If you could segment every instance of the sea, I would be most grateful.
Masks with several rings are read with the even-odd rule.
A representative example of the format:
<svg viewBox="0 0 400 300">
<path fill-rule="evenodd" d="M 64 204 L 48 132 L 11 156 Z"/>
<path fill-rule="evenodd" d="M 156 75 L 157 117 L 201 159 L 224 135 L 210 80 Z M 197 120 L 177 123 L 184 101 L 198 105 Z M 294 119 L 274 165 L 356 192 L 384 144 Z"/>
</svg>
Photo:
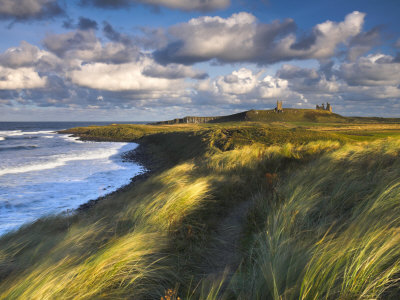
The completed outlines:
<svg viewBox="0 0 400 300">
<path fill-rule="evenodd" d="M 88 201 L 110 193 L 129 183 L 131 178 L 145 171 L 144 167 L 124 160 L 121 155 L 128 151 L 134 150 L 138 145 L 134 143 L 104 142 L 85 142 L 66 134 L 59 134 L 55 131 L 75 127 L 93 125 L 104 125 L 116 122 L 0 122 L 0 236 L 16 230 L 25 224 L 33 222 L 39 218 L 48 215 L 72 211 Z"/>
</svg>

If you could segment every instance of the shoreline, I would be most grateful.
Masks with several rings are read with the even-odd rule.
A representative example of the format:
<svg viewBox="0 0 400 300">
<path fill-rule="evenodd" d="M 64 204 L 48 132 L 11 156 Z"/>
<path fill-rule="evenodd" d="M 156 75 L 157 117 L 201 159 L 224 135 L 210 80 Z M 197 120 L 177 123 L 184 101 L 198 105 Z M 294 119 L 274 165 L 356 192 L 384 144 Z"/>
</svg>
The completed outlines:
<svg viewBox="0 0 400 300">
<path fill-rule="evenodd" d="M 145 151 L 144 143 L 140 143 L 136 141 L 128 141 L 130 142 L 123 141 L 125 143 L 134 143 L 138 145 L 135 149 L 121 153 L 121 157 L 122 161 L 137 164 L 144 169 L 129 179 L 129 182 L 123 185 L 119 186 L 116 190 L 108 192 L 107 194 L 86 201 L 74 208 L 66 209 L 50 214 L 53 215 L 68 215 L 72 213 L 77 215 L 88 211 L 101 201 L 104 201 L 126 191 L 138 183 L 144 181 L 152 175 L 157 167 L 156 167 L 152 157 Z M 16 229 L 0 234 L 0 239 L 7 235 L 15 233 L 28 224 L 34 224 L 44 216 L 40 216 L 32 221 L 21 225 Z M 87 139 L 75 134 L 66 134 L 71 137 L 75 137 L 84 142 L 122 142 L 122 141 L 107 141 L 99 139 Z M 54 133 L 61 135 L 61 134 L 66 135 L 64 132 L 55 130 Z"/>
<path fill-rule="evenodd" d="M 106 139 L 85 137 L 78 134 L 73 134 L 66 132 L 71 129 L 65 129 L 56 131 L 54 131 L 58 134 L 67 134 L 71 137 L 75 137 L 79 140 L 85 142 L 116 142 L 135 143 L 139 145 L 135 149 L 122 153 L 121 157 L 123 161 L 128 162 L 135 163 L 141 166 L 146 170 L 130 178 L 130 182 L 117 188 L 116 190 L 99 197 L 90 200 L 80 205 L 76 208 L 72 210 L 76 213 L 82 213 L 87 211 L 92 208 L 98 203 L 125 191 L 132 187 L 139 182 L 142 182 L 148 178 L 153 174 L 155 168 L 152 157 L 145 151 L 143 143 L 139 143 L 138 141 L 119 141 Z"/>
<path fill-rule="evenodd" d="M 137 142 L 129 142 L 138 144 L 138 146 L 133 150 L 128 151 L 121 154 L 123 161 L 128 162 L 135 163 L 139 165 L 144 168 L 144 171 L 130 178 L 130 182 L 105 195 L 88 201 L 80 205 L 73 210 L 77 213 L 86 212 L 97 204 L 101 201 L 104 201 L 118 194 L 126 191 L 135 185 L 139 182 L 143 182 L 153 174 L 155 168 L 152 162 L 153 160 L 148 153 L 144 150 L 144 145 Z M 83 139 L 77 135 L 71 135 L 78 138 L 83 141 L 89 141 L 89 139 Z M 90 139 L 90 141 L 95 142 L 105 142 L 100 140 Z"/>
</svg>

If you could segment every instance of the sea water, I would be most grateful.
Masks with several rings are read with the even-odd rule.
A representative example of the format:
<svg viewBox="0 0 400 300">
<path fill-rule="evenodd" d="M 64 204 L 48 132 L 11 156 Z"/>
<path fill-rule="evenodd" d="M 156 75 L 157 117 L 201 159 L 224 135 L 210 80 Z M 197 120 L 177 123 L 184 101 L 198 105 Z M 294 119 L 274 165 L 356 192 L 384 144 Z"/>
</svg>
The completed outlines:
<svg viewBox="0 0 400 300">
<path fill-rule="evenodd" d="M 138 144 L 132 143 L 98 142 L 83 142 L 69 135 L 57 133 L 54 131 L 73 127 L 90 125 L 85 123 L 5 123 L 0 123 L 0 235 L 17 229 L 23 224 L 32 222 L 41 217 L 50 214 L 59 213 L 78 208 L 82 204 L 114 191 L 120 187 L 129 183 L 131 178 L 144 171 L 143 167 L 134 163 L 123 161 L 121 154 L 136 148 Z"/>
</svg>

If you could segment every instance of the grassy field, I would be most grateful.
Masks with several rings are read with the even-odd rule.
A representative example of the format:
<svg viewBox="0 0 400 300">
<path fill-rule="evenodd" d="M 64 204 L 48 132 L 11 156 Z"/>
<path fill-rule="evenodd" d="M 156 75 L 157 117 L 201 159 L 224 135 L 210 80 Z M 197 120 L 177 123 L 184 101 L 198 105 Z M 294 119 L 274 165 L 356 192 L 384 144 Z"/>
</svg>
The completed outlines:
<svg viewBox="0 0 400 300">
<path fill-rule="evenodd" d="M 158 165 L 150 177 L 104 199 L 88 210 L 44 218 L 0 239 L 0 299 L 161 299 L 297 299 L 398 299 L 400 295 L 400 210 L 400 129 L 397 124 L 362 124 L 355 127 L 339 124 L 284 122 L 228 122 L 216 124 L 186 125 L 115 125 L 68 130 L 87 139 L 119 141 L 137 141 Z"/>
<path fill-rule="evenodd" d="M 308 109 L 302 109 L 284 108 L 282 112 L 277 113 L 273 110 L 251 110 L 229 115 L 217 117 L 206 122 L 213 124 L 231 122 L 260 122 L 264 123 L 283 122 L 288 122 L 307 123 L 312 126 L 315 126 L 322 123 L 330 124 L 334 123 L 336 125 L 340 126 L 343 124 L 400 124 L 400 118 L 390 118 L 368 117 L 347 117 L 324 110 Z M 172 120 L 158 122 L 154 123 L 160 125 L 163 124 L 168 124 L 185 123 L 186 119 L 176 119 Z M 188 117 L 192 120 L 197 118 L 197 122 L 203 122 L 202 117 Z"/>
</svg>

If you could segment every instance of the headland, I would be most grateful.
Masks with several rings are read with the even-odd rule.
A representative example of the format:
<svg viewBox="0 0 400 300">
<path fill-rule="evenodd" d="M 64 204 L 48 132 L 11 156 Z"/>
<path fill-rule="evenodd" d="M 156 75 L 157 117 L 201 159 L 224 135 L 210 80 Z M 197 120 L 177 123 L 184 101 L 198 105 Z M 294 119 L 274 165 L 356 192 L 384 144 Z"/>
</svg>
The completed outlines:
<svg viewBox="0 0 400 300">
<path fill-rule="evenodd" d="M 364 118 L 350 118 L 324 111 L 284 109 L 282 113 L 267 111 L 249 111 L 202 122 L 169 124 L 94 126 L 70 129 L 66 132 L 88 140 L 133 141 L 140 144 L 135 156 L 153 170 L 148 176 L 74 215 L 49 216 L 2 238 L 0 245 L 0 298 L 22 299 L 27 296 L 38 299 L 45 296 L 51 298 L 118 298 L 153 299 L 163 297 L 169 299 L 268 299 L 278 298 L 295 299 L 342 298 L 350 297 L 395 298 L 400 295 L 397 284 L 400 272 L 400 246 L 398 233 L 400 209 L 397 200 L 400 195 L 400 119 Z"/>
</svg>

